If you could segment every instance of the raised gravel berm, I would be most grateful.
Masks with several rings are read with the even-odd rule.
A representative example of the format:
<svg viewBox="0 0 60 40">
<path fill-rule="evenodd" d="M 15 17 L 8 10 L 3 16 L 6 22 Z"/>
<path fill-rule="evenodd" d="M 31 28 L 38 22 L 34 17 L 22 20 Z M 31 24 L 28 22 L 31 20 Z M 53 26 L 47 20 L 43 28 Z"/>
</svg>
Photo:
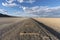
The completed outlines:
<svg viewBox="0 0 60 40">
<path fill-rule="evenodd" d="M 8 31 L 5 33 L 1 35 L 3 36 L 0 36 L 0 40 L 60 40 L 58 38 L 53 35 L 47 30 L 44 28 L 39 24 L 32 19 L 26 19 L 24 20 L 14 24 L 10 25 L 11 29 L 9 31 L 8 27 L 6 30 L 8 29 Z"/>
</svg>

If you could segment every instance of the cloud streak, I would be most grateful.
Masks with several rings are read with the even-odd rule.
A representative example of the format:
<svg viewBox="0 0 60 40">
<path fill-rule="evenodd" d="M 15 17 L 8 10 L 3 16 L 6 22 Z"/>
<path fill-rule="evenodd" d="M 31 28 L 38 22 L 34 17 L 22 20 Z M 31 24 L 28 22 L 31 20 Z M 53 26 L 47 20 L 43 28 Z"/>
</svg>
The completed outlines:
<svg viewBox="0 0 60 40">
<path fill-rule="evenodd" d="M 2 9 L 0 9 L 0 13 L 7 14 L 9 13 L 5 10 L 3 9 Z"/>
<path fill-rule="evenodd" d="M 6 2 L 2 2 L 2 5 L 7 7 L 15 7 L 15 6 L 19 6 L 19 4 L 17 4 L 16 2 L 19 2 L 20 4 L 24 2 L 24 3 L 34 3 L 35 2 L 35 0 L 5 0 Z M 16 2 L 15 1 L 16 1 Z"/>
<path fill-rule="evenodd" d="M 18 2 L 23 3 L 23 2 L 26 3 L 34 3 L 36 1 L 34 0 L 17 0 Z"/>
<path fill-rule="evenodd" d="M 40 16 L 59 16 L 60 14 L 60 6 L 54 7 L 42 6 L 36 6 L 32 7 L 28 8 L 30 7 L 22 7 L 22 8 L 26 14 L 27 13 L 32 14 Z"/>
<path fill-rule="evenodd" d="M 6 2 L 11 3 L 16 0 L 6 0 Z"/>
<path fill-rule="evenodd" d="M 8 3 L 4 2 L 6 3 L 2 3 L 2 5 L 8 7 L 13 7 L 18 5 L 14 3 Z"/>
</svg>

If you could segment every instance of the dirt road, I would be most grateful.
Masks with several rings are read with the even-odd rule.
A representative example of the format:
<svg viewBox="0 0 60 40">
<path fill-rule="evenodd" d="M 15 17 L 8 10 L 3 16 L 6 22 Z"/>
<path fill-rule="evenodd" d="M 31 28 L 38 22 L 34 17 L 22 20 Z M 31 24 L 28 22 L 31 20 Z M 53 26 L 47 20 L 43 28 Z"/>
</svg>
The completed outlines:
<svg viewBox="0 0 60 40">
<path fill-rule="evenodd" d="M 0 32 L 0 40 L 60 40 L 52 34 L 47 30 L 44 28 L 38 23 L 34 20 L 32 19 L 24 19 L 24 20 L 16 22 L 15 22 L 7 27 L 1 29 Z"/>
</svg>

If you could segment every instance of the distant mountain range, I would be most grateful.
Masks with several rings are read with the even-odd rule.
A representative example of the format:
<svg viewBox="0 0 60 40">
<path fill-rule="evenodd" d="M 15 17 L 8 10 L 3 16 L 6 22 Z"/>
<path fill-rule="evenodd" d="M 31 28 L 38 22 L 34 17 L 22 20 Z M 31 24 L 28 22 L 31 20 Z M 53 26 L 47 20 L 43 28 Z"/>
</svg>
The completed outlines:
<svg viewBox="0 0 60 40">
<path fill-rule="evenodd" d="M 14 17 L 9 15 L 8 15 L 0 13 L 0 17 Z"/>
</svg>

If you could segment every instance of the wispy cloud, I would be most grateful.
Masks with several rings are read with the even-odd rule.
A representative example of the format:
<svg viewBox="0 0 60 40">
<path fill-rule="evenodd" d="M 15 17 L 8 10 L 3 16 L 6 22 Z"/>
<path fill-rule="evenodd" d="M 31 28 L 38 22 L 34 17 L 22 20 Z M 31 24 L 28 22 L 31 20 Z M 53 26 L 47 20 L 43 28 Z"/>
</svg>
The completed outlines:
<svg viewBox="0 0 60 40">
<path fill-rule="evenodd" d="M 6 0 L 6 2 L 11 3 L 16 0 Z"/>
<path fill-rule="evenodd" d="M 17 4 L 13 2 L 16 0 L 6 0 L 6 2 L 2 2 L 2 5 L 8 7 L 12 7 L 17 6 Z"/>
<path fill-rule="evenodd" d="M 25 1 L 23 0 L 17 0 L 18 2 L 23 3 Z"/>
<path fill-rule="evenodd" d="M 26 3 L 34 3 L 36 1 L 34 0 L 17 0 L 18 2 L 23 3 L 23 2 Z"/>
<path fill-rule="evenodd" d="M 2 5 L 8 7 L 13 7 L 18 5 L 15 3 L 8 3 L 4 2 L 6 3 L 2 3 Z"/>
<path fill-rule="evenodd" d="M 60 15 L 60 6 L 54 7 L 42 6 L 36 6 L 32 7 L 28 8 L 30 7 L 22 7 L 22 8 L 26 14 L 27 13 L 28 13 L 40 16 L 56 16 Z"/>
<path fill-rule="evenodd" d="M 0 9 L 0 13 L 7 14 L 9 13 L 5 10 L 3 9 L 2 9 Z"/>
<path fill-rule="evenodd" d="M 24 3 L 32 3 L 35 2 L 35 0 L 5 0 L 6 2 L 2 2 L 2 5 L 7 7 L 15 7 L 15 6 L 20 6 L 16 2 L 23 3 L 24 2 Z M 17 1 L 15 2 L 15 1 Z"/>
<path fill-rule="evenodd" d="M 13 13 L 17 16 L 28 17 L 39 17 L 37 15 L 29 14 L 28 14 L 24 12 L 16 11 Z"/>
</svg>

